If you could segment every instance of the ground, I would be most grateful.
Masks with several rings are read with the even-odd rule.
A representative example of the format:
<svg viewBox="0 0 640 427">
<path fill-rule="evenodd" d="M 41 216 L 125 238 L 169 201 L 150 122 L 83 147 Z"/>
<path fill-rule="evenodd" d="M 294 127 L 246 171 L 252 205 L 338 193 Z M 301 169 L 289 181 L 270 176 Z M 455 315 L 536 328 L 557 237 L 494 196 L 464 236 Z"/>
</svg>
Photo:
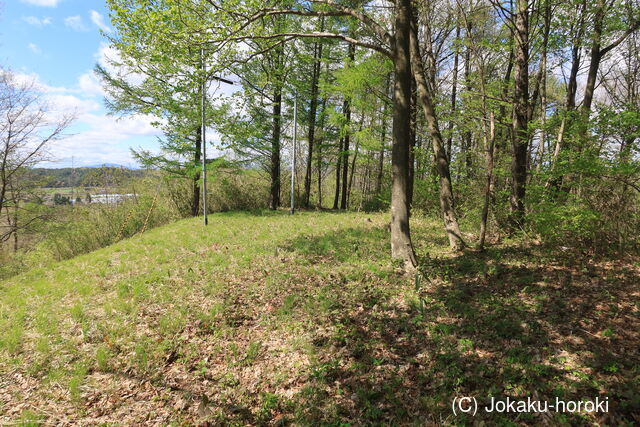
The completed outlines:
<svg viewBox="0 0 640 427">
<path fill-rule="evenodd" d="M 421 265 L 418 274 L 408 276 L 389 258 L 388 214 L 302 212 L 293 216 L 276 212 L 213 214 L 206 229 L 195 218 L 155 229 L 104 249 L 0 282 L 0 423 L 110 425 L 520 425 L 632 425 L 640 423 L 640 264 L 634 259 L 623 261 L 592 260 L 582 255 L 558 253 L 519 241 L 497 242 L 485 252 L 450 253 L 440 222 L 415 216 L 411 225 Z M 494 397 L 531 398 L 544 401 L 609 399 L 609 413 L 522 414 L 478 412 L 475 418 L 451 411 L 453 398 L 475 396 L 482 409 Z"/>
</svg>

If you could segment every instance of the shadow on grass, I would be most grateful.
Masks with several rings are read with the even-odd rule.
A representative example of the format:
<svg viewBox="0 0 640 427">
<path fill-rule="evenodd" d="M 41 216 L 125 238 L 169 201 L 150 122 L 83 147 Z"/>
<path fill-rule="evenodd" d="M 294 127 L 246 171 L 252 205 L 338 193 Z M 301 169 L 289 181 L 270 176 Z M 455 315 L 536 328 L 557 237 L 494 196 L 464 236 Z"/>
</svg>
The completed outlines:
<svg viewBox="0 0 640 427">
<path fill-rule="evenodd" d="M 380 260 L 380 255 L 388 248 L 388 232 L 384 227 L 368 227 L 342 229 L 337 233 L 332 233 L 316 236 L 302 235 L 285 245 L 286 250 L 293 251 L 310 260 L 318 260 L 322 259 L 339 263 L 356 262 L 360 263 L 368 259 L 373 260 Z"/>
<path fill-rule="evenodd" d="M 416 280 L 395 273 L 390 263 L 385 280 L 373 280 L 366 274 L 330 288 L 330 305 L 318 300 L 314 317 L 313 363 L 301 393 L 292 398 L 277 400 L 265 413 L 265 419 L 243 419 L 257 424 L 276 414 L 280 422 L 313 425 L 415 425 L 470 424 L 483 420 L 491 425 L 537 424 L 572 425 L 599 423 L 618 425 L 640 423 L 639 367 L 638 353 L 640 325 L 636 298 L 640 279 L 637 271 L 594 264 L 572 267 L 544 261 L 528 248 L 496 247 L 484 253 L 468 252 L 453 258 L 423 259 Z M 303 236 L 291 241 L 288 249 L 313 262 L 321 260 L 333 263 L 335 269 L 364 258 L 379 259 L 387 250 L 387 232 L 384 228 L 363 227 L 317 236 Z M 550 402 L 605 399 L 609 400 L 609 413 L 550 413 L 544 414 L 488 413 L 483 410 L 492 397 L 502 401 L 508 396 L 514 399 L 531 399 Z M 476 418 L 453 415 L 450 402 L 456 396 L 476 396 L 481 407 Z"/>
</svg>

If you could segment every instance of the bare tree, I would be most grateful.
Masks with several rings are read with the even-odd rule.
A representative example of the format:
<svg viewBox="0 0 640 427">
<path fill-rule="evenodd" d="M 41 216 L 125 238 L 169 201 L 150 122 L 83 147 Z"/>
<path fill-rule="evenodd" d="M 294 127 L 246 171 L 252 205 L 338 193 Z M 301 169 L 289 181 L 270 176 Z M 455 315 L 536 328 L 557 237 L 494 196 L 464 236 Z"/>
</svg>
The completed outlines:
<svg viewBox="0 0 640 427">
<path fill-rule="evenodd" d="M 48 145 L 64 136 L 64 132 L 73 121 L 73 116 L 67 115 L 55 117 L 49 107 L 43 100 L 34 80 L 26 81 L 21 80 L 11 71 L 0 69 L 0 212 L 2 212 L 12 193 L 20 185 L 14 179 L 20 171 L 30 167 L 43 160 Z"/>
</svg>

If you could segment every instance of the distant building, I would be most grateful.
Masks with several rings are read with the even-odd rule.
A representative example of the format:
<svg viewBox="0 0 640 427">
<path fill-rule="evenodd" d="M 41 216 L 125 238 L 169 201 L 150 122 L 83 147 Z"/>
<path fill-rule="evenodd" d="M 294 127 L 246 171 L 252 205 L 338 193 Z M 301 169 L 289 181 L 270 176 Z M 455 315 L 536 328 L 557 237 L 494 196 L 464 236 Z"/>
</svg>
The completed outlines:
<svg viewBox="0 0 640 427">
<path fill-rule="evenodd" d="M 135 194 L 121 194 L 116 193 L 112 194 L 95 194 L 90 196 L 90 203 L 113 204 L 120 203 L 126 200 L 133 198 Z"/>
</svg>

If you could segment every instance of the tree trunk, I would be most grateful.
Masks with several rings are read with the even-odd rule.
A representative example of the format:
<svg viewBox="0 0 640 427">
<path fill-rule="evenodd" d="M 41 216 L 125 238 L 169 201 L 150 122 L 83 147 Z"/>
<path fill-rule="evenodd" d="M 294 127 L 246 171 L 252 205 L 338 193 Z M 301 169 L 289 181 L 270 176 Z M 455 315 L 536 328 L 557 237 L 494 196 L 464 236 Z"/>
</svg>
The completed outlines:
<svg viewBox="0 0 640 427">
<path fill-rule="evenodd" d="M 473 143 L 473 135 L 470 129 L 466 129 L 463 134 L 463 141 L 461 149 L 465 167 L 465 171 L 457 174 L 457 176 L 461 176 L 465 179 L 471 179 L 472 163 L 471 154 Z M 464 57 L 465 64 L 464 65 L 464 79 L 466 92 L 472 96 L 472 91 L 473 91 L 471 79 L 471 38 L 472 24 L 468 22 L 466 30 L 467 45 Z M 465 110 L 470 110 L 469 106 L 464 106 Z"/>
<path fill-rule="evenodd" d="M 338 151 L 336 167 L 336 175 L 335 192 L 333 208 L 336 211 L 339 207 L 340 194 L 341 184 L 342 160 L 342 154 L 344 142 L 344 138 L 342 136 L 339 140 L 339 144 Z"/>
<path fill-rule="evenodd" d="M 371 159 L 372 159 L 370 150 L 365 150 L 364 155 L 367 160 L 365 166 L 365 171 L 361 181 L 361 189 L 362 195 L 359 208 L 361 210 L 365 201 L 370 199 L 371 179 Z"/>
<path fill-rule="evenodd" d="M 340 209 L 345 210 L 347 209 L 347 190 L 348 182 L 347 178 L 348 172 L 348 160 L 349 156 L 350 136 L 350 129 L 349 129 L 351 118 L 351 114 L 350 103 L 346 100 L 344 106 L 346 107 L 345 114 L 347 130 L 346 131 L 343 139 L 342 162 L 342 187 L 341 194 Z"/>
<path fill-rule="evenodd" d="M 15 201 L 14 213 L 13 218 L 13 248 L 14 252 L 18 252 L 18 218 L 19 202 L 17 198 Z"/>
<path fill-rule="evenodd" d="M 494 161 L 495 122 L 493 111 L 490 115 L 490 128 L 488 133 L 486 129 L 486 121 L 483 119 L 483 128 L 485 136 L 485 143 L 487 167 L 485 188 L 485 192 L 481 217 L 481 224 L 479 242 L 478 246 L 480 251 L 484 250 L 488 218 L 490 199 L 491 201 Z M 485 113 L 486 111 L 486 104 L 485 106 Z"/>
<path fill-rule="evenodd" d="M 318 101 L 318 86 L 321 68 L 320 59 L 322 55 L 322 44 L 317 42 L 314 45 L 314 57 L 312 77 L 311 88 L 311 93 L 309 117 L 308 142 L 308 149 L 306 169 L 304 191 L 302 203 L 305 208 L 309 207 L 310 192 L 311 188 L 312 168 L 312 157 L 314 147 L 316 116 Z M 321 29 L 324 26 L 322 20 Z"/>
<path fill-rule="evenodd" d="M 547 4 L 545 7 L 544 16 L 544 23 L 545 27 L 543 35 L 543 39 L 540 65 L 541 71 L 541 130 L 538 156 L 539 158 L 535 169 L 539 172 L 544 160 L 546 133 L 547 87 L 547 56 L 548 42 L 551 24 L 551 5 Z"/>
<path fill-rule="evenodd" d="M 423 178 L 424 174 L 424 165 L 423 136 L 423 132 L 422 127 L 419 123 L 416 130 L 416 137 L 414 153 L 415 159 L 415 163 L 414 180 L 416 176 L 417 177 Z M 418 104 L 416 99 L 416 106 Z"/>
<path fill-rule="evenodd" d="M 566 107 L 567 111 L 572 111 L 575 107 L 576 103 L 577 83 L 577 78 L 580 66 L 581 55 L 580 54 L 580 46 L 581 45 L 577 44 L 572 47 L 572 62 L 567 89 Z M 576 43 L 581 43 L 577 41 Z"/>
<path fill-rule="evenodd" d="M 455 48 L 452 81 L 451 104 L 451 115 L 448 127 L 449 135 L 447 141 L 447 152 L 446 152 L 449 162 L 451 162 L 452 150 L 453 135 L 454 125 L 454 116 L 456 112 L 457 90 L 457 85 L 459 62 L 459 53 L 457 47 Z M 461 29 L 459 25 L 456 28 L 456 32 L 455 41 L 457 42 L 460 37 Z"/>
<path fill-rule="evenodd" d="M 342 164 L 343 169 L 342 176 L 342 192 L 340 206 L 342 210 L 347 210 L 348 182 L 347 178 L 348 174 L 348 160 L 349 156 L 350 140 L 351 109 L 350 100 L 346 98 L 344 105 L 344 113 L 346 121 L 346 131 L 344 137 L 343 161 Z M 349 55 L 350 65 L 352 65 L 355 59 L 355 46 L 352 44 L 349 45 Z"/>
<path fill-rule="evenodd" d="M 418 91 L 418 97 L 422 106 L 426 121 L 428 125 L 434 152 L 436 169 L 439 175 L 440 197 L 440 203 L 445 227 L 451 248 L 455 250 L 462 250 L 465 246 L 458 224 L 454 208 L 454 200 L 448 159 L 439 127 L 435 110 L 426 80 L 418 43 L 417 24 L 414 15 L 410 33 L 411 58 L 413 67 L 413 72 Z"/>
<path fill-rule="evenodd" d="M 383 112 L 381 118 L 381 146 L 380 150 L 379 155 L 378 169 L 376 181 L 376 195 L 380 195 L 382 188 L 382 184 L 384 169 L 384 155 L 386 143 L 386 121 L 388 113 L 388 103 L 383 99 L 384 104 L 383 107 Z M 385 94 L 389 94 L 391 74 L 388 74 L 387 79 L 386 90 Z"/>
<path fill-rule="evenodd" d="M 199 125 L 196 129 L 195 140 L 194 166 L 196 169 L 193 179 L 192 186 L 193 190 L 191 206 L 191 215 L 194 217 L 198 216 L 199 212 L 200 198 L 200 194 L 201 190 L 200 187 L 199 182 L 201 175 L 200 169 L 201 165 L 202 141 L 202 129 Z"/>
<path fill-rule="evenodd" d="M 317 169 L 318 201 L 318 207 L 322 210 L 322 201 L 323 203 L 322 194 L 322 147 L 323 141 L 322 136 L 317 145 L 317 156 L 316 154 Z M 319 130 L 320 128 L 321 136 L 323 133 L 325 116 L 325 112 L 327 100 L 324 96 L 322 103 Z"/>
<path fill-rule="evenodd" d="M 272 134 L 271 153 L 270 176 L 271 181 L 270 192 L 270 209 L 275 210 L 280 206 L 280 190 L 281 186 L 280 179 L 280 149 L 281 127 L 282 90 L 279 84 L 277 84 L 274 93 L 272 117 Z"/>
<path fill-rule="evenodd" d="M 597 8 L 594 16 L 593 39 L 591 49 L 591 57 L 582 106 L 583 114 L 585 115 L 584 119 L 587 120 L 590 113 L 596 85 L 598 71 L 602 56 L 601 53 L 601 44 L 603 28 L 604 14 L 605 13 L 603 0 L 597 0 Z"/>
<path fill-rule="evenodd" d="M 415 254 L 411 239 L 409 221 L 409 213 L 407 201 L 409 156 L 410 144 L 410 126 L 409 119 L 411 108 L 411 62 L 410 47 L 411 25 L 411 0 L 396 0 L 396 7 L 394 49 L 394 94 L 393 117 L 392 169 L 391 220 L 391 247 L 392 257 L 404 261 L 406 269 L 411 270 L 417 266 Z"/>
<path fill-rule="evenodd" d="M 576 104 L 577 84 L 577 80 L 580 67 L 582 40 L 585 24 L 585 19 L 587 4 L 584 0 L 579 6 L 580 7 L 579 16 L 576 33 L 573 38 L 573 44 L 571 52 L 572 62 L 569 77 L 567 84 L 567 91 L 565 105 L 565 113 L 561 121 L 552 158 L 552 168 L 555 168 L 557 159 L 564 146 L 564 135 L 566 130 L 567 114 L 575 109 Z M 546 184 L 546 186 L 552 186 L 558 189 L 562 187 L 563 177 L 551 178 Z"/>
<path fill-rule="evenodd" d="M 416 159 L 415 152 L 417 133 L 417 98 L 415 89 L 416 89 L 415 79 L 412 76 L 411 80 L 412 84 L 411 95 L 411 104 L 410 127 L 410 139 L 409 162 L 409 176 L 407 194 L 408 211 L 410 212 L 413 201 L 413 193 L 415 177 L 415 161 Z"/>
<path fill-rule="evenodd" d="M 512 176 L 512 193 L 510 199 L 511 212 L 510 217 L 510 224 L 512 228 L 522 227 L 524 222 L 525 206 L 524 202 L 526 191 L 528 144 L 529 88 L 529 77 L 528 73 L 529 61 L 529 16 L 527 0 L 516 0 L 515 29 L 515 46 L 516 51 L 515 60 L 515 77 L 513 127 L 512 141 L 513 155 L 511 168 Z"/>
<path fill-rule="evenodd" d="M 351 206 L 350 202 L 350 198 L 352 190 L 353 181 L 358 154 L 359 148 L 359 140 L 356 140 L 356 143 L 354 151 L 354 155 L 352 161 L 351 168 L 348 185 L 347 194 L 347 206 Z M 363 114 L 360 122 L 359 131 L 362 131 L 364 123 L 364 114 Z"/>
</svg>

